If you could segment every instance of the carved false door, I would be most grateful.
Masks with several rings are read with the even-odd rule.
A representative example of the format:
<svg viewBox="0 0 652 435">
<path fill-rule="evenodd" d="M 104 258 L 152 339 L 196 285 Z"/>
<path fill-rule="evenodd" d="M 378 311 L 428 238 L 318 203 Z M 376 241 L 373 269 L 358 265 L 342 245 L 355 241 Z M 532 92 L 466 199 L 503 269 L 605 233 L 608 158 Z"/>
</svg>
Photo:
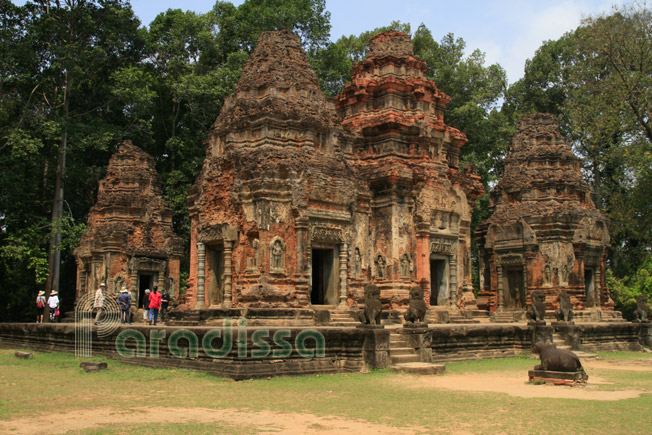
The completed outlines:
<svg viewBox="0 0 652 435">
<path fill-rule="evenodd" d="M 207 247 L 207 288 L 209 296 L 209 302 L 210 306 L 214 306 L 221 305 L 224 300 L 224 252 L 223 245 L 215 245 Z"/>
</svg>

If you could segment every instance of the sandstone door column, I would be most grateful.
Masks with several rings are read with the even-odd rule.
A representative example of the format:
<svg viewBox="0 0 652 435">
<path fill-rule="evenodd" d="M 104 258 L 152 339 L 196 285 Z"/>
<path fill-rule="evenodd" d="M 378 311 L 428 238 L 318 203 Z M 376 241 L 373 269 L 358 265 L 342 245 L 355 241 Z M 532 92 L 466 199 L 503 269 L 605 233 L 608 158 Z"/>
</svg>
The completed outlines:
<svg viewBox="0 0 652 435">
<path fill-rule="evenodd" d="M 417 224 L 416 251 L 416 278 L 418 283 L 424 290 L 424 299 L 428 307 L 430 304 L 430 282 L 431 278 L 430 263 L 430 236 L 428 231 L 430 226 L 430 224 Z"/>
<path fill-rule="evenodd" d="M 340 244 L 339 259 L 340 264 L 339 267 L 340 289 L 339 301 L 338 305 L 343 308 L 347 306 L 347 279 L 348 247 L 349 246 L 345 243 Z"/>
<path fill-rule="evenodd" d="M 449 304 L 452 306 L 456 306 L 457 300 L 457 258 L 455 255 L 451 255 L 449 261 L 450 275 L 449 273 L 450 287 L 450 293 L 449 291 L 450 297 Z"/>
<path fill-rule="evenodd" d="M 198 260 L 197 289 L 197 300 L 195 305 L 195 309 L 206 309 L 205 300 L 205 247 L 204 243 L 198 242 L 197 247 L 198 254 L 197 255 Z"/>
<path fill-rule="evenodd" d="M 233 241 L 224 241 L 224 293 L 223 308 L 231 308 L 232 304 L 232 253 Z"/>
<path fill-rule="evenodd" d="M 504 308 L 504 301 L 503 278 L 503 269 L 501 265 L 497 265 L 496 267 L 497 271 L 497 275 L 498 297 L 498 312 L 502 312 Z"/>
</svg>

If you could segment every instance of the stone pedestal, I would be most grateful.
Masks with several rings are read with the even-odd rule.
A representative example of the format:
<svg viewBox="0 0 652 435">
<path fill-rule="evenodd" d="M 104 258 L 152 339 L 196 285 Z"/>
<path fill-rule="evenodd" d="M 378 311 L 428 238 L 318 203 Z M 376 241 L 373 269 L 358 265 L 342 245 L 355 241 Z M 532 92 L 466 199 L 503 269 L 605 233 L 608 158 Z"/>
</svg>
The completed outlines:
<svg viewBox="0 0 652 435">
<path fill-rule="evenodd" d="M 539 382 L 548 384 L 561 385 L 582 385 L 586 384 L 588 380 L 588 376 L 584 371 L 572 372 L 564 372 L 540 370 L 530 370 L 528 373 L 529 381 L 537 383 Z"/>
<path fill-rule="evenodd" d="M 362 354 L 364 363 L 367 367 L 374 369 L 381 369 L 389 367 L 391 363 L 389 356 L 389 346 L 390 332 L 380 325 L 366 326 L 361 325 L 357 327 L 365 330 L 365 335 Z"/>
</svg>

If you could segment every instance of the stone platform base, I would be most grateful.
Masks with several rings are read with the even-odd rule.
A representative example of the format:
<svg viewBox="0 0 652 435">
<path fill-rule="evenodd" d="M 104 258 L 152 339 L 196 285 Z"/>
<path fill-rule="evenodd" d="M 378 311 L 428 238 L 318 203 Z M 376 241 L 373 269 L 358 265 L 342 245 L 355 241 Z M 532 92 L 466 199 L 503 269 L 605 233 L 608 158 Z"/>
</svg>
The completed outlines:
<svg viewBox="0 0 652 435">
<path fill-rule="evenodd" d="M 529 382 L 545 382 L 546 384 L 563 385 L 585 385 L 588 380 L 588 376 L 584 371 L 574 372 L 564 372 L 540 370 L 531 370 L 528 372 Z"/>
<path fill-rule="evenodd" d="M 401 363 L 392 365 L 391 369 L 397 372 L 414 374 L 425 375 L 430 375 L 442 373 L 445 371 L 445 364 L 436 364 L 420 362 L 408 362 L 406 363 Z"/>
</svg>

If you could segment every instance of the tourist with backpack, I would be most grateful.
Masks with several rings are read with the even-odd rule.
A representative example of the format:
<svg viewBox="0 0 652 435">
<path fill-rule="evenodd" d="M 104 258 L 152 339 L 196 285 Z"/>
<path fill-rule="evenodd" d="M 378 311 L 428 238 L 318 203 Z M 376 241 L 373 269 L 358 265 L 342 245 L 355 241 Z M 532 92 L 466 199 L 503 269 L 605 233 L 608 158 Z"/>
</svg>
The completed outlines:
<svg viewBox="0 0 652 435">
<path fill-rule="evenodd" d="M 58 297 L 58 293 L 56 290 L 52 290 L 48 299 L 47 303 L 49 307 L 50 319 L 51 322 L 56 323 L 58 322 L 60 315 L 60 301 Z"/>
<path fill-rule="evenodd" d="M 37 311 L 37 318 L 36 323 L 41 323 L 43 322 L 43 318 L 45 306 L 46 302 L 45 293 L 44 291 L 39 291 L 36 299 Z"/>
</svg>

